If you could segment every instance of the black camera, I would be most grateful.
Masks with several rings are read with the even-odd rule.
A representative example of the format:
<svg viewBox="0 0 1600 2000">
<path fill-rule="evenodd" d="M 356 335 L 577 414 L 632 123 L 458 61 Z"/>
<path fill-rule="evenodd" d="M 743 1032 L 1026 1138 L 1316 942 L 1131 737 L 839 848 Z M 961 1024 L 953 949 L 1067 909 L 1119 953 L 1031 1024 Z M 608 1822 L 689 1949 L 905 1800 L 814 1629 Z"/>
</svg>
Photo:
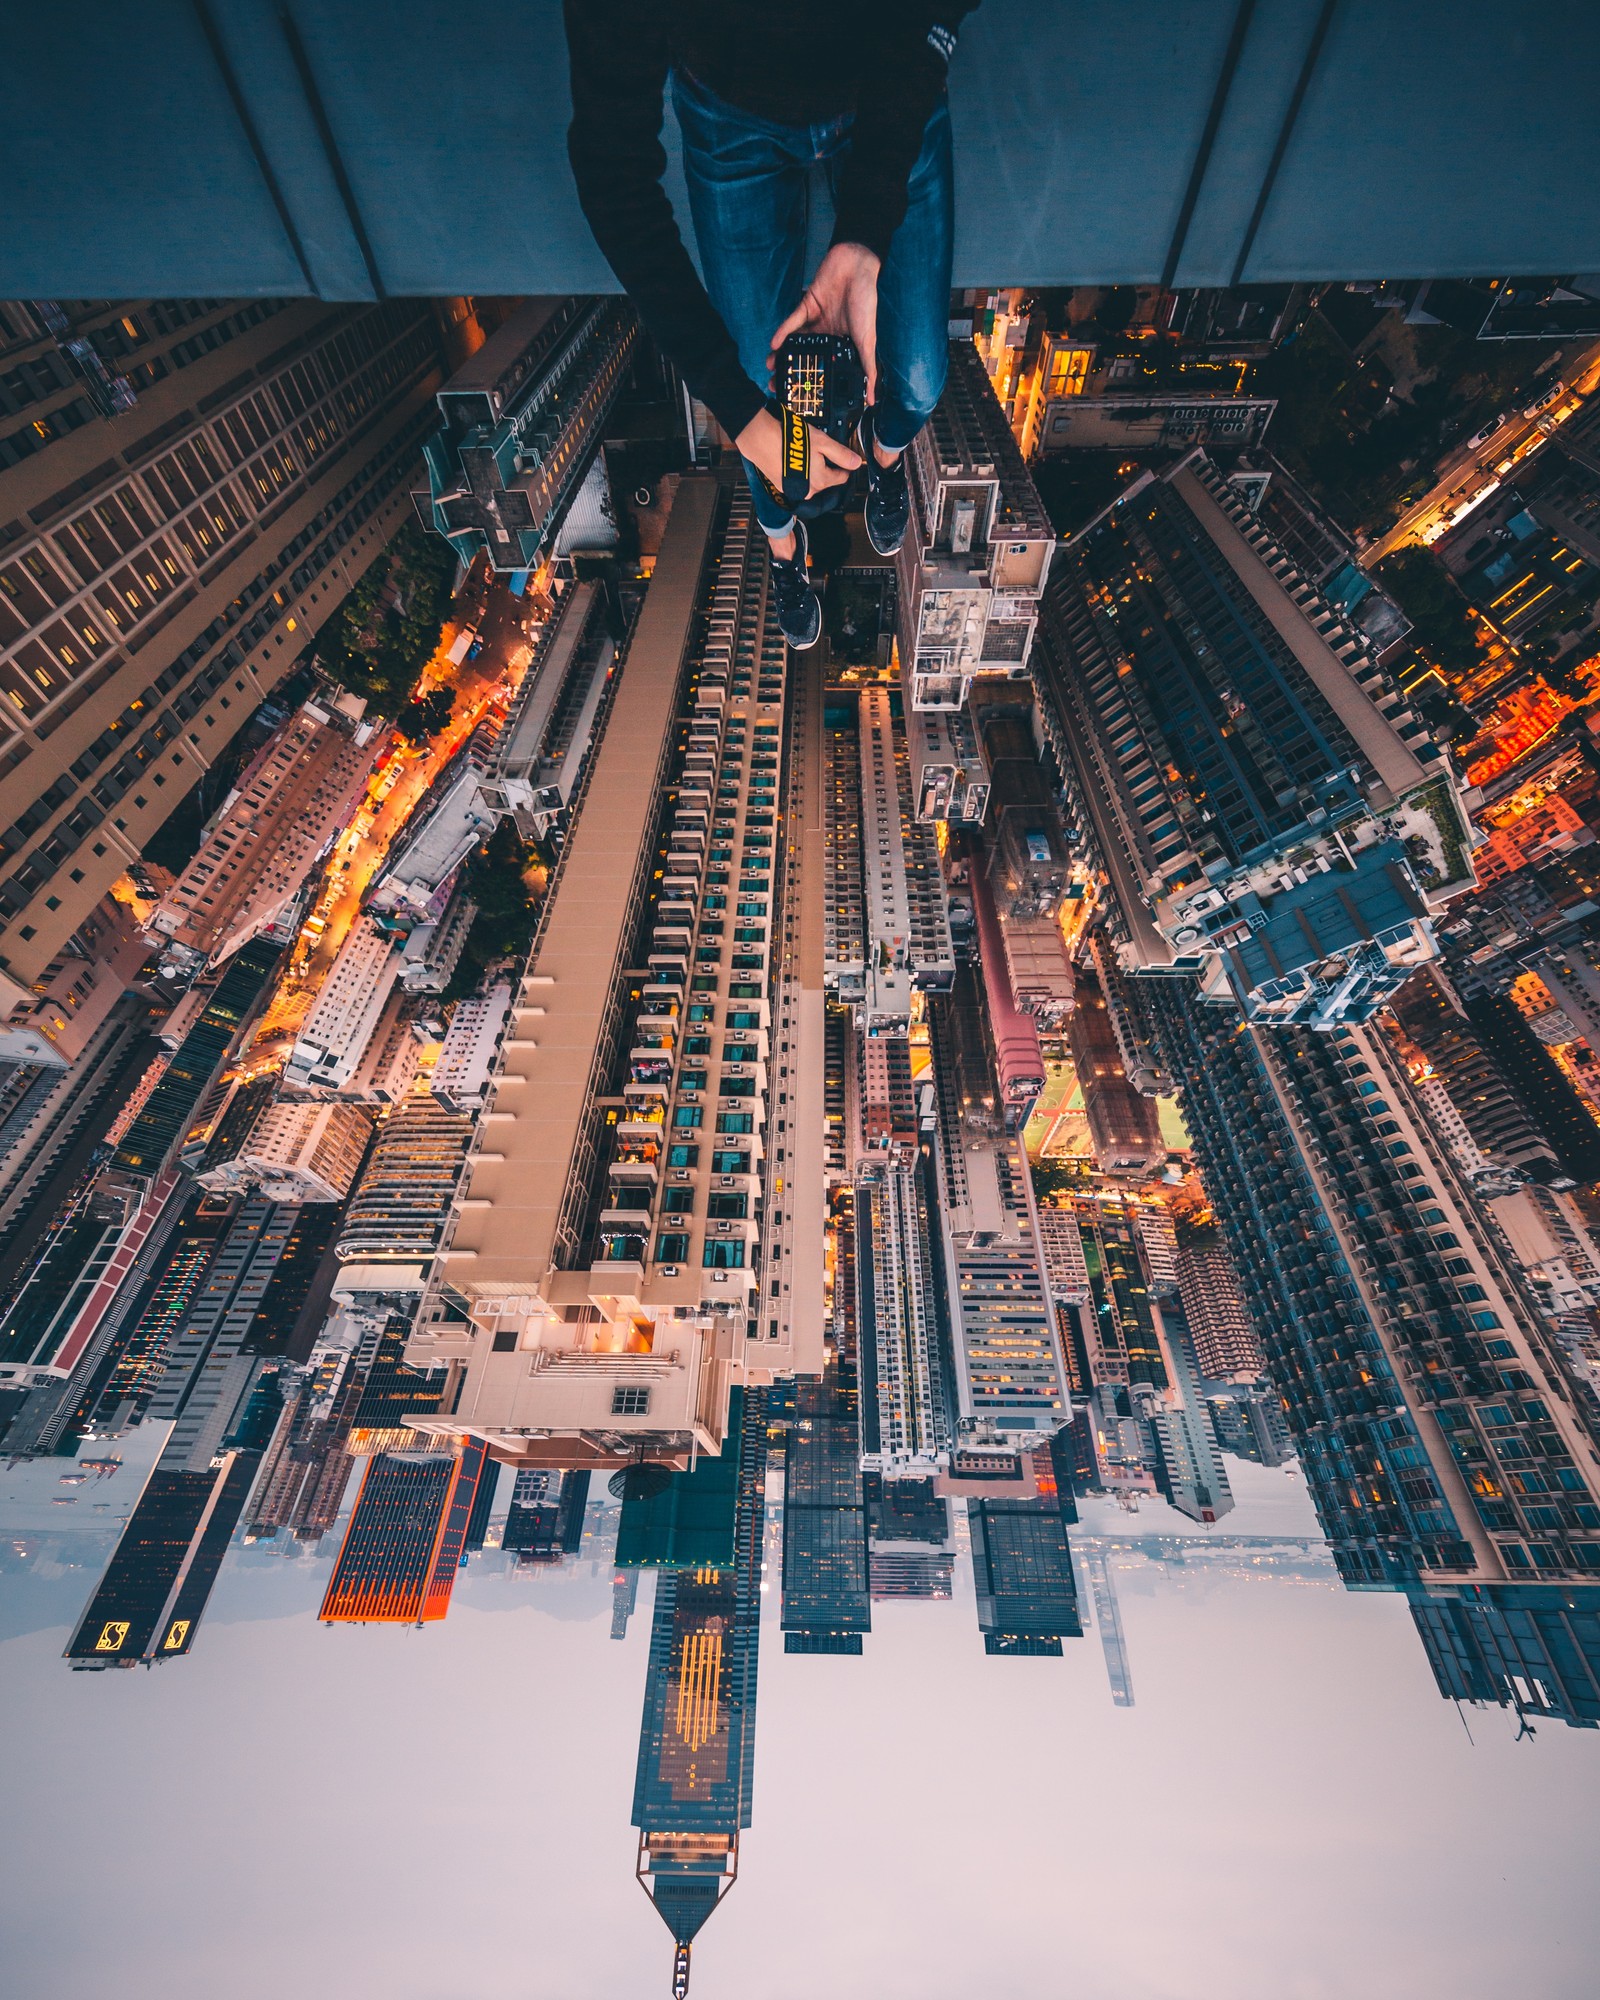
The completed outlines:
<svg viewBox="0 0 1600 2000">
<path fill-rule="evenodd" d="M 852 342 L 844 336 L 803 331 L 790 337 L 779 351 L 774 370 L 774 396 L 795 423 L 785 419 L 785 479 L 780 498 L 806 520 L 843 508 L 851 483 L 847 480 L 813 497 L 807 497 L 811 469 L 802 426 L 808 423 L 855 450 L 856 430 L 865 405 L 865 373 Z"/>
</svg>

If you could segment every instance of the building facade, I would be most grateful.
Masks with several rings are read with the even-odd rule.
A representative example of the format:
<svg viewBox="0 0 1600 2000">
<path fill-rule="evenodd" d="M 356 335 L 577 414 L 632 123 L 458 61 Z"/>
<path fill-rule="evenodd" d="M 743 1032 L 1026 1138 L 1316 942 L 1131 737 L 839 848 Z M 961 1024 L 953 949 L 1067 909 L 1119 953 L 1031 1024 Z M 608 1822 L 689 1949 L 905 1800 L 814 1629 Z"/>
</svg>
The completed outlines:
<svg viewBox="0 0 1600 2000">
<path fill-rule="evenodd" d="M 347 308 L 266 300 L 89 304 L 64 309 L 65 335 L 32 309 L 8 306 L 0 369 L 56 379 L 9 441 L 0 482 L 0 851 L 0 959 L 24 985 L 36 978 L 274 685 L 406 516 L 407 490 L 441 376 L 432 308 L 416 300 Z M 99 408 L 91 382 L 64 354 L 82 340 L 132 385 L 134 401 Z"/>
</svg>

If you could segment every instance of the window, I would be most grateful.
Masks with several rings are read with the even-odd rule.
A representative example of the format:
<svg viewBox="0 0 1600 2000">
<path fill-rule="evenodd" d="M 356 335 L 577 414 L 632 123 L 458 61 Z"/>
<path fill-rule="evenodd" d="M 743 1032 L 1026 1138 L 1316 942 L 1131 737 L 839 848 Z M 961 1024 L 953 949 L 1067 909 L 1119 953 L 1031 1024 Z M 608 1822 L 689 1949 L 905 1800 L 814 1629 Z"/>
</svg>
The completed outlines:
<svg viewBox="0 0 1600 2000">
<path fill-rule="evenodd" d="M 713 1240 L 705 1243 L 702 1260 L 703 1268 L 742 1269 L 745 1263 L 745 1243 L 741 1240 Z"/>
<path fill-rule="evenodd" d="M 687 1143 L 674 1143 L 668 1149 L 668 1167 L 694 1167 L 698 1165 L 699 1157 L 699 1146 Z"/>
<path fill-rule="evenodd" d="M 637 1416 L 648 1414 L 650 1402 L 650 1389 L 646 1386 L 629 1386 L 615 1386 L 612 1396 L 611 1411 L 612 1415 Z"/>
<path fill-rule="evenodd" d="M 751 1134 L 754 1129 L 754 1120 L 753 1113 L 748 1112 L 720 1113 L 716 1121 L 717 1133 L 736 1134 Z"/>
<path fill-rule="evenodd" d="M 678 1264 L 686 1260 L 689 1253 L 689 1236 L 682 1233 L 664 1233 L 658 1238 L 657 1253 L 657 1262 L 664 1264 Z"/>
<path fill-rule="evenodd" d="M 749 1157 L 744 1151 L 730 1150 L 715 1150 L 712 1159 L 712 1170 L 720 1174 L 741 1174 L 748 1170 Z"/>
<path fill-rule="evenodd" d="M 668 1213 L 683 1213 L 692 1212 L 695 1194 L 693 1187 L 671 1187 L 666 1191 L 663 1203 L 663 1212 Z"/>
<path fill-rule="evenodd" d="M 676 1128 L 696 1128 L 702 1125 L 703 1113 L 701 1106 L 680 1106 L 675 1108 L 673 1122 Z"/>
</svg>

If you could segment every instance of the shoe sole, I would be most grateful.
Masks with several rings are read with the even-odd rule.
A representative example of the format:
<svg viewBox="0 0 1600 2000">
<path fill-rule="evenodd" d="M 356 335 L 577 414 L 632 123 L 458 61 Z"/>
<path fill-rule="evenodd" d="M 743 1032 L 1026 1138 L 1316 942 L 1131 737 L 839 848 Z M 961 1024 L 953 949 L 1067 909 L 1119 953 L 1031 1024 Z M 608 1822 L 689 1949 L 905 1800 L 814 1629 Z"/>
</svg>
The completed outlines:
<svg viewBox="0 0 1600 2000">
<path fill-rule="evenodd" d="M 905 527 L 891 546 L 886 547 L 880 544 L 872 530 L 868 508 L 863 506 L 863 524 L 870 544 L 876 553 L 886 558 L 896 555 L 903 546 Z M 865 436 L 865 416 L 858 420 L 857 445 L 865 467 L 870 467 L 871 445 Z M 867 498 L 870 505 L 870 473 L 869 469 Z"/>
</svg>

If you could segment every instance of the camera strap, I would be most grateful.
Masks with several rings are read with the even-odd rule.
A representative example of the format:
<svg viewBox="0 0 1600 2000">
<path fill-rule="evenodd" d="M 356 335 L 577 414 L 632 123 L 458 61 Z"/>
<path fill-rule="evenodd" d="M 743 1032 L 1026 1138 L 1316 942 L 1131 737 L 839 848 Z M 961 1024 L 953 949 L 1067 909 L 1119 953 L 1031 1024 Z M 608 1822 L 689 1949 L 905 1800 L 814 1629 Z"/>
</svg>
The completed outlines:
<svg viewBox="0 0 1600 2000">
<path fill-rule="evenodd" d="M 782 487 L 762 478 L 774 500 L 794 509 L 810 496 L 810 435 L 808 421 L 798 412 L 786 404 L 776 403 L 771 406 L 779 422 L 782 434 Z"/>
</svg>

